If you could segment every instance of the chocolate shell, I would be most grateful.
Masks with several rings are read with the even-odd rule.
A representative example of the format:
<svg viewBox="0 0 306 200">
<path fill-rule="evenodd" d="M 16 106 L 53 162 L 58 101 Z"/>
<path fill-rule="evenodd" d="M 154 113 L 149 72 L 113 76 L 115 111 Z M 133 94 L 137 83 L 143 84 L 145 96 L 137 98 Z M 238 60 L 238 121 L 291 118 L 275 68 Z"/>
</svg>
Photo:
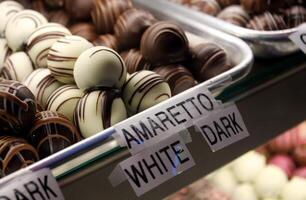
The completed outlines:
<svg viewBox="0 0 306 200">
<path fill-rule="evenodd" d="M 215 16 L 221 11 L 221 7 L 220 6 L 216 0 L 191 0 L 189 4 L 188 4 L 191 8 L 199 11 L 210 15 Z"/>
<path fill-rule="evenodd" d="M 70 18 L 67 13 L 63 10 L 56 10 L 51 12 L 50 12 L 48 16 L 49 21 L 52 22 L 61 24 L 66 27 L 68 27 L 68 26 L 70 22 Z"/>
<path fill-rule="evenodd" d="M 76 21 L 86 20 L 90 19 L 90 13 L 93 8 L 93 0 L 65 0 L 65 9 L 68 13 L 71 18 Z"/>
<path fill-rule="evenodd" d="M 127 70 L 128 73 L 131 74 L 138 71 L 145 70 L 149 70 L 152 66 L 148 61 L 144 59 L 139 50 L 135 49 L 131 49 L 131 50 L 121 53 L 122 58 L 125 63 Z"/>
<path fill-rule="evenodd" d="M 240 0 L 217 0 L 217 1 L 221 7 L 224 7 L 222 8 L 227 7 L 232 5 L 236 5 L 240 3 Z"/>
<path fill-rule="evenodd" d="M 221 11 L 217 17 L 232 24 L 243 27 L 246 27 L 250 19 L 250 18 L 249 14 L 240 6 L 238 5 L 232 5 L 234 6 L 230 6 Z"/>
<path fill-rule="evenodd" d="M 53 8 L 62 8 L 64 6 L 65 0 L 44 0 L 45 3 L 48 7 Z M 43 0 L 38 0 L 41 1 Z"/>
<path fill-rule="evenodd" d="M 285 20 L 289 28 L 294 28 L 305 22 L 306 22 L 306 9 L 302 6 L 292 6 L 292 7 L 286 10 L 285 13 Z"/>
<path fill-rule="evenodd" d="M 112 49 L 118 52 L 120 48 L 119 45 L 119 43 L 117 39 L 114 35 L 108 34 L 104 34 L 106 35 L 101 35 L 96 38 L 93 42 L 94 45 L 97 46 L 104 46 Z"/>
<path fill-rule="evenodd" d="M 240 0 L 241 5 L 247 12 L 252 13 L 259 13 L 267 11 L 269 7 L 269 1 L 267 0 Z"/>
<path fill-rule="evenodd" d="M 82 37 L 91 42 L 95 40 L 98 36 L 96 32 L 95 28 L 92 23 L 81 22 L 83 23 L 78 23 L 73 25 L 69 28 L 72 34 L 74 35 L 78 35 L 78 36 Z"/>
<path fill-rule="evenodd" d="M 248 28 L 256 30 L 265 31 L 271 31 L 282 30 L 287 28 L 287 26 L 282 16 L 281 15 L 273 14 L 269 12 L 265 12 L 264 14 L 253 17 L 247 26 Z"/>
</svg>

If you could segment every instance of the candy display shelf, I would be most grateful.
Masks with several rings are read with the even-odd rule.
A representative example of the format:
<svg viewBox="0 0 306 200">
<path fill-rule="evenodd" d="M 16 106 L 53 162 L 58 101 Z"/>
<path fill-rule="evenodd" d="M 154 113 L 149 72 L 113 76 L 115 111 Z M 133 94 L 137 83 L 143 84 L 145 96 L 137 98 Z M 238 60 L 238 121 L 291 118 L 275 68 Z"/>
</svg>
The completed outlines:
<svg viewBox="0 0 306 200">
<path fill-rule="evenodd" d="M 118 163 L 131 155 L 126 150 L 118 148 L 115 142 L 110 140 L 102 145 L 83 155 L 76 158 L 75 163 L 68 163 L 52 170 L 55 175 L 60 174 L 57 178 L 60 184 L 65 197 L 70 200 L 79 199 L 98 199 L 105 198 L 109 200 L 114 199 L 161 199 L 169 195 L 183 187 L 208 174 L 214 170 L 224 165 L 235 158 L 275 137 L 279 134 L 306 119 L 306 92 L 305 88 L 306 82 L 306 67 L 305 56 L 301 54 L 297 54 L 292 56 L 280 59 L 276 59 L 267 61 L 263 60 L 256 60 L 253 72 L 244 80 L 226 89 L 218 98 L 225 102 L 230 102 L 235 101 L 244 119 L 244 121 L 251 135 L 247 138 L 240 141 L 214 153 L 209 148 L 207 144 L 200 134 L 190 129 L 192 138 L 192 142 L 187 145 L 195 161 L 195 166 L 138 198 L 136 196 L 128 182 L 123 183 L 117 187 L 113 188 L 107 178 Z M 92 156 L 97 154 L 102 156 L 86 162 L 82 162 L 82 156 Z M 75 165 L 78 162 L 77 168 L 73 167 L 67 173 L 63 174 L 60 172 L 71 165 Z"/>
</svg>

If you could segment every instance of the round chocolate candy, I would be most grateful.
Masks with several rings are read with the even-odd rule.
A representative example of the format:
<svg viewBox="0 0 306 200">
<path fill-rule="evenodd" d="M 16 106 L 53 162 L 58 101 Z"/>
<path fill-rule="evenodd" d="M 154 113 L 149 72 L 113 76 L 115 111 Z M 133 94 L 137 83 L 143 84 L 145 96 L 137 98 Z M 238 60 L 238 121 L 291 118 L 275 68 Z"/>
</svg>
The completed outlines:
<svg viewBox="0 0 306 200">
<path fill-rule="evenodd" d="M 1 71 L 4 64 L 7 58 L 11 55 L 12 51 L 9 48 L 7 44 L 7 41 L 4 39 L 0 39 L 0 71 Z"/>
<path fill-rule="evenodd" d="M 207 80 L 224 72 L 230 69 L 231 67 L 226 52 L 221 48 L 217 45 L 213 43 L 203 43 L 198 45 L 193 49 L 194 57 L 192 66 L 195 74 L 199 80 L 203 81 Z"/>
<path fill-rule="evenodd" d="M 50 70 L 45 68 L 39 68 L 41 69 L 37 69 L 30 74 L 23 82 L 32 92 L 34 95 L 36 99 L 44 111 L 46 107 L 47 100 L 52 93 L 57 89 L 63 85 L 55 79 L 51 74 Z"/>
<path fill-rule="evenodd" d="M 37 1 L 33 1 L 31 7 L 31 9 L 36 11 L 40 13 L 46 17 L 47 19 L 49 14 L 48 10 L 45 5 L 43 1 L 41 0 L 35 0 Z"/>
<path fill-rule="evenodd" d="M 71 145 L 79 141 L 80 139 L 80 135 L 73 123 L 69 121 L 66 117 L 55 112 L 49 111 L 44 111 L 36 114 L 36 116 L 32 127 L 27 136 L 27 141 L 35 147 L 39 155 L 39 158 L 42 159 L 59 151 L 66 148 Z"/>
<path fill-rule="evenodd" d="M 210 15 L 215 16 L 221 11 L 221 7 L 220 6 L 216 0 L 191 0 L 189 4 L 189 8 L 190 6 L 191 8 L 199 11 Z"/>
<path fill-rule="evenodd" d="M 269 0 L 240 0 L 240 3 L 241 5 L 247 12 L 252 13 L 260 13 L 268 10 L 269 6 Z"/>
<path fill-rule="evenodd" d="M 27 141 L 21 138 L 12 137 L 8 136 L 1 136 L 0 139 L 0 177 L 3 177 L 28 166 L 38 161 L 38 154 L 34 147 L 27 143 Z"/>
<path fill-rule="evenodd" d="M 77 102 L 84 96 L 84 92 L 79 89 L 74 85 L 64 85 L 53 92 L 50 96 L 47 101 L 47 110 L 50 110 L 61 114 L 68 118 L 72 123 L 73 121 L 73 115 Z"/>
<path fill-rule="evenodd" d="M 24 131 L 26 131 L 32 123 L 34 119 L 36 110 L 36 105 L 35 98 L 31 91 L 25 86 L 15 81 L 1 79 L 0 82 L 0 134 L 12 135 L 11 134 L 17 135 L 24 136 Z"/>
<path fill-rule="evenodd" d="M 95 28 L 92 23 L 81 22 L 83 23 L 78 23 L 73 25 L 69 28 L 71 32 L 73 35 L 77 35 L 82 37 L 86 39 L 91 42 L 95 40 L 98 36 L 96 32 Z"/>
<path fill-rule="evenodd" d="M 189 50 L 188 41 L 186 36 L 184 32 L 178 25 L 168 22 L 164 21 L 160 21 L 149 27 L 142 36 L 140 50 L 143 57 L 155 65 L 164 64 L 169 64 L 178 62 L 186 59 L 186 55 L 188 54 Z"/>
<path fill-rule="evenodd" d="M 81 37 L 77 36 L 66 36 L 60 39 L 53 44 L 49 51 L 49 55 L 47 57 L 47 65 L 55 79 L 63 83 L 69 84 L 74 82 L 73 72 L 76 60 L 81 54 L 83 52 L 87 49 L 91 48 L 93 45 L 85 39 Z M 84 67 L 89 67 L 86 63 Z"/>
<path fill-rule="evenodd" d="M 217 17 L 232 24 L 243 27 L 246 27 L 250 19 L 250 18 L 249 14 L 240 6 L 238 5 L 232 5 L 234 6 L 230 6 L 221 11 Z"/>
<path fill-rule="evenodd" d="M 291 177 L 296 167 L 294 162 L 292 158 L 289 156 L 285 154 L 277 154 L 279 155 L 275 155 L 269 160 L 269 164 L 270 164 L 274 165 L 280 168 L 285 172 L 288 177 Z"/>
<path fill-rule="evenodd" d="M 286 23 L 289 28 L 294 28 L 305 22 L 306 22 L 306 9 L 302 6 L 292 6 L 292 7 L 286 10 L 285 13 L 285 19 Z"/>
<path fill-rule="evenodd" d="M 306 179 L 299 177 L 294 177 L 281 189 L 280 194 L 281 192 L 280 199 L 283 200 L 302 200 L 306 199 L 306 189 L 305 191 L 306 185 Z"/>
<path fill-rule="evenodd" d="M 129 114 L 133 115 L 142 111 L 170 98 L 171 96 L 171 90 L 168 83 L 157 73 L 150 71 L 145 70 L 136 72 L 131 75 L 125 84 L 122 89 L 123 97 L 126 106 Z"/>
<path fill-rule="evenodd" d="M 68 15 L 64 10 L 57 10 L 53 11 L 49 13 L 49 17 L 48 18 L 50 22 L 58 23 L 61 24 L 66 27 L 68 26 L 70 21 L 70 17 Z"/>
<path fill-rule="evenodd" d="M 173 96 L 178 94 L 196 85 L 196 82 L 191 73 L 184 66 L 180 65 L 169 65 L 167 66 L 161 66 L 154 69 L 154 71 L 163 77 L 169 85 L 171 89 L 171 92 Z"/>
<path fill-rule="evenodd" d="M 295 176 L 300 177 L 306 179 L 306 166 L 302 166 L 304 167 L 297 168 L 293 173 L 293 178 Z"/>
<path fill-rule="evenodd" d="M 81 99 L 78 103 L 74 113 L 74 120 L 76 125 L 79 129 L 83 137 L 87 138 L 98 133 L 103 130 L 112 126 L 119 122 L 124 120 L 127 118 L 127 114 L 125 106 L 122 100 L 119 95 L 119 92 L 115 90 L 106 90 L 102 91 L 95 91 L 88 93 L 83 97 Z"/>
<path fill-rule="evenodd" d="M 7 58 L 3 66 L 2 71 L 1 73 L 4 78 L 10 80 L 15 80 L 20 82 L 26 77 L 33 72 L 34 68 L 32 64 L 30 59 L 26 53 L 22 52 L 16 52 L 18 53 L 14 53 Z"/>
<path fill-rule="evenodd" d="M 116 38 L 118 38 L 120 45 L 123 49 L 127 49 L 139 47 L 142 35 L 147 28 L 156 22 L 156 20 L 152 14 L 148 12 L 143 10 L 133 9 L 129 9 L 120 16 L 117 21 L 114 27 L 114 30 Z"/>
<path fill-rule="evenodd" d="M 113 29 L 118 17 L 127 10 L 131 8 L 132 8 L 132 4 L 130 0 L 93 0 L 93 4 L 94 4 L 91 14 L 93 22 L 98 32 L 105 34 L 108 33 L 113 33 Z"/>
<path fill-rule="evenodd" d="M 60 8 L 64 6 L 65 0 L 44 0 L 45 3 L 48 7 L 53 8 Z"/>
<path fill-rule="evenodd" d="M 93 0 L 65 0 L 65 10 L 67 11 L 71 18 L 78 21 L 83 20 L 88 20 L 90 17 L 91 10 L 93 9 Z"/>
<path fill-rule="evenodd" d="M 127 70 L 127 72 L 131 74 L 137 71 L 144 70 L 148 70 L 152 67 L 150 63 L 144 59 L 139 50 L 135 49 L 131 49 L 131 50 L 121 53 L 122 59 L 124 60 Z"/>
<path fill-rule="evenodd" d="M 224 7 L 222 8 L 237 4 L 241 3 L 240 2 L 240 0 L 217 0 L 217 1 L 221 7 Z"/>
<path fill-rule="evenodd" d="M 101 46 L 91 47 L 93 48 L 88 49 L 81 54 L 75 63 L 74 70 L 73 74 L 74 74 L 75 81 L 78 87 L 83 90 L 90 90 L 95 89 L 100 87 L 105 88 L 105 87 L 114 88 L 120 89 L 125 82 L 126 76 L 127 71 L 124 63 L 120 55 L 113 50 L 109 48 Z"/>
<path fill-rule="evenodd" d="M 48 23 L 37 28 L 31 35 L 28 40 L 26 49 L 28 54 L 30 57 L 36 68 L 46 68 L 47 66 L 47 58 L 49 51 L 49 50 L 54 43 L 59 39 L 68 35 L 72 35 L 68 29 L 61 25 L 56 23 Z"/>
<path fill-rule="evenodd" d="M 306 164 L 306 145 L 301 145 L 299 146 L 298 146 L 294 149 L 293 154 L 293 156 L 297 163 L 301 165 L 301 166 L 305 166 Z"/>
<path fill-rule="evenodd" d="M 249 23 L 247 27 L 255 30 L 266 31 L 271 31 L 282 30 L 287 28 L 287 26 L 282 16 L 277 14 L 273 14 L 269 12 L 265 12 L 264 14 L 253 17 Z"/>
<path fill-rule="evenodd" d="M 104 46 L 112 49 L 118 52 L 120 48 L 119 49 L 119 44 L 117 39 L 114 35 L 108 34 L 104 34 L 106 35 L 101 35 L 96 38 L 93 42 L 94 45 L 97 46 Z"/>
<path fill-rule="evenodd" d="M 22 49 L 26 43 L 29 36 L 34 32 L 36 28 L 42 25 L 47 23 L 47 19 L 44 16 L 37 12 L 32 10 L 23 10 L 14 15 L 8 22 L 6 27 L 5 34 L 8 44 L 9 47 L 14 51 L 16 51 Z"/>
</svg>

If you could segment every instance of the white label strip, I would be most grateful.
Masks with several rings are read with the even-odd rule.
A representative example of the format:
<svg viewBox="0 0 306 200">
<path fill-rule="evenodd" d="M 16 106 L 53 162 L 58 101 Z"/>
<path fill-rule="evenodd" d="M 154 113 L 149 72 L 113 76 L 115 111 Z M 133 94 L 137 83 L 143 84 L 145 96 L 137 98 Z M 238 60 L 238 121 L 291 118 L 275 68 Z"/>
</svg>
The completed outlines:
<svg viewBox="0 0 306 200">
<path fill-rule="evenodd" d="M 298 27 L 298 31 L 297 31 L 289 36 L 289 38 L 303 51 L 306 55 L 306 24 L 303 24 Z"/>
<path fill-rule="evenodd" d="M 200 119 L 194 123 L 198 129 L 202 134 L 208 144 L 213 152 L 217 151 L 226 147 L 240 140 L 249 136 L 249 133 L 245 125 L 241 115 L 236 105 L 232 104 L 233 105 L 227 106 L 222 109 L 217 110 L 208 117 Z"/>
<path fill-rule="evenodd" d="M 49 169 L 43 169 L 35 172 L 25 171 L 13 177 L 9 180 L 5 180 L 5 183 L 1 184 L 0 191 L 0 200 L 19 200 L 23 199 L 30 200 L 64 200 L 64 197 L 57 183 Z"/>
<path fill-rule="evenodd" d="M 114 137 L 121 146 L 126 146 L 133 155 L 134 155 L 143 150 L 147 147 L 183 130 L 189 125 L 192 125 L 192 121 L 206 116 L 221 105 L 213 97 L 206 87 L 200 86 L 171 98 L 169 101 L 162 103 L 158 106 L 147 110 L 124 121 L 115 125 L 116 134 L 114 134 Z"/>
</svg>

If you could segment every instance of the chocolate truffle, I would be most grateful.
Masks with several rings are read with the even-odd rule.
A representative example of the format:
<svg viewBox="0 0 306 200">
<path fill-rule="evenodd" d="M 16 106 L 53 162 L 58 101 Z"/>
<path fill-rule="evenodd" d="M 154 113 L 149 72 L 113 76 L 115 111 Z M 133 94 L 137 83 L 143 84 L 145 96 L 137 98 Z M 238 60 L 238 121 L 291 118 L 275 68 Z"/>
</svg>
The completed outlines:
<svg viewBox="0 0 306 200">
<path fill-rule="evenodd" d="M 115 88 L 120 89 L 125 82 L 127 73 L 125 65 L 122 59 L 118 53 L 111 49 L 106 47 L 100 46 L 96 46 L 98 47 L 93 47 L 83 52 L 79 57 L 75 63 L 74 70 L 73 74 L 74 74 L 75 81 L 78 87 L 83 90 L 89 90 L 101 87 L 104 88 Z"/>
<path fill-rule="evenodd" d="M 221 11 L 217 17 L 232 24 L 243 27 L 246 27 L 250 19 L 250 17 L 249 15 L 241 6 L 237 5 L 232 5 L 234 6 L 230 6 Z"/>
<path fill-rule="evenodd" d="M 193 49 L 194 57 L 192 66 L 195 74 L 199 80 L 203 81 L 207 80 L 224 72 L 230 69 L 231 67 L 226 52 L 221 48 L 217 45 L 213 43 L 203 43 L 198 45 Z"/>
<path fill-rule="evenodd" d="M 49 17 L 48 18 L 50 22 L 58 23 L 61 24 L 66 27 L 69 25 L 70 19 L 68 15 L 64 10 L 56 10 L 54 11 L 53 11 L 49 13 Z"/>
<path fill-rule="evenodd" d="M 34 68 L 32 64 L 30 59 L 26 53 L 22 52 L 16 52 L 18 53 L 13 53 L 12 55 L 8 57 L 3 66 L 2 71 L 1 73 L 4 78 L 10 80 L 15 80 L 20 82 L 26 77 L 33 72 Z"/>
<path fill-rule="evenodd" d="M 240 2 L 240 0 L 217 0 L 217 1 L 221 7 L 224 7 L 222 8 L 237 4 L 241 3 Z"/>
<path fill-rule="evenodd" d="M 15 81 L 1 79 L 0 82 L 0 133 L 3 134 L 10 135 L 14 134 L 15 135 L 24 136 L 24 131 L 26 131 L 32 123 L 34 119 L 36 110 L 36 105 L 35 98 L 31 91 L 25 86 Z"/>
<path fill-rule="evenodd" d="M 164 64 L 169 64 L 178 62 L 186 59 L 186 57 L 189 51 L 188 41 L 186 36 L 183 30 L 176 24 L 164 21 L 160 21 L 149 27 L 142 36 L 140 50 L 143 57 L 155 65 Z"/>
<path fill-rule="evenodd" d="M 294 28 L 305 22 L 306 22 L 306 9 L 302 6 L 293 6 L 285 11 L 285 20 L 289 28 Z"/>
<path fill-rule="evenodd" d="M 88 93 L 79 101 L 75 110 L 74 116 L 74 120 L 76 125 L 79 129 L 83 137 L 87 138 L 100 132 L 105 129 L 110 127 L 121 121 L 125 120 L 127 118 L 127 114 L 125 106 L 122 100 L 119 95 L 119 92 L 115 90 L 105 90 L 103 91 L 95 91 Z"/>
<path fill-rule="evenodd" d="M 7 41 L 4 39 L 0 39 L 0 72 L 2 69 L 3 65 L 6 60 L 11 54 L 12 53 L 7 44 Z"/>
<path fill-rule="evenodd" d="M 96 38 L 93 42 L 94 45 L 97 46 L 104 46 L 112 49 L 118 52 L 120 48 L 119 49 L 119 44 L 117 39 L 114 35 L 108 34 L 104 34 L 106 35 L 101 35 Z"/>
<path fill-rule="evenodd" d="M 156 20 L 152 14 L 148 12 L 143 10 L 133 9 L 129 9 L 120 16 L 117 21 L 114 27 L 114 30 L 116 38 L 118 38 L 120 45 L 123 49 L 127 49 L 139 47 L 141 38 L 145 30 L 150 26 L 156 22 Z"/>
<path fill-rule="evenodd" d="M 47 110 L 50 110 L 61 114 L 68 118 L 72 123 L 73 121 L 73 115 L 76 105 L 80 98 L 84 96 L 84 93 L 74 85 L 66 85 L 59 88 L 53 92 L 50 96 L 47 101 Z"/>
<path fill-rule="evenodd" d="M 221 11 L 221 7 L 220 6 L 216 0 L 191 0 L 189 4 L 189 6 L 193 9 L 197 10 L 210 15 L 215 16 Z"/>
<path fill-rule="evenodd" d="M 169 85 L 171 89 L 171 92 L 173 96 L 178 94 L 196 85 L 196 82 L 191 73 L 184 66 L 180 65 L 169 65 L 167 66 L 161 66 L 154 69 L 154 71 L 163 77 Z"/>
<path fill-rule="evenodd" d="M 73 35 L 77 35 L 82 37 L 86 39 L 91 42 L 95 40 L 98 36 L 96 32 L 95 27 L 90 23 L 82 22 L 84 23 L 78 23 L 73 25 L 69 28 L 70 30 Z"/>
<path fill-rule="evenodd" d="M 297 168 L 293 173 L 293 177 L 294 176 L 300 177 L 306 179 L 306 166 L 302 166 L 304 167 Z"/>
<path fill-rule="evenodd" d="M 46 107 L 47 100 L 52 93 L 57 89 L 63 85 L 55 79 L 51 74 L 50 70 L 45 68 L 39 68 L 41 69 L 37 69 L 28 76 L 23 82 L 32 92 L 34 95 L 36 99 L 42 108 L 43 109 L 47 108 Z"/>
<path fill-rule="evenodd" d="M 38 154 L 34 147 L 27 143 L 26 140 L 19 138 L 7 136 L 1 136 L 0 139 L 0 177 L 3 177 L 28 166 L 38 161 Z"/>
<path fill-rule="evenodd" d="M 144 70 L 137 72 L 133 73 L 129 78 L 122 89 L 123 99 L 127 108 L 129 115 L 133 115 L 149 108 L 157 104 L 170 98 L 171 96 L 171 90 L 168 84 L 161 76 L 156 73 L 151 71 Z"/>
<path fill-rule="evenodd" d="M 113 33 L 113 29 L 118 17 L 127 10 L 131 8 L 132 8 L 132 4 L 130 0 L 93 0 L 94 5 L 91 14 L 93 22 L 98 32 L 102 33 L 103 34 L 109 33 Z"/>
<path fill-rule="evenodd" d="M 81 37 L 77 36 L 66 36 L 60 39 L 54 43 L 49 51 L 49 54 L 47 58 L 47 65 L 55 79 L 63 83 L 69 84 L 74 82 L 73 72 L 75 63 L 77 59 L 81 54 L 83 52 L 87 49 L 91 48 L 93 45 L 85 39 Z M 89 67 L 87 62 L 84 67 Z"/>
<path fill-rule="evenodd" d="M 253 200 L 258 200 L 258 195 L 257 195 L 253 185 L 250 183 L 244 183 L 237 186 L 232 193 L 231 200 L 240 200 L 244 199 Z"/>
<path fill-rule="evenodd" d="M 305 166 L 306 164 L 306 146 L 305 144 L 303 145 L 298 146 L 294 149 L 293 154 L 293 156 L 297 163 L 303 166 Z"/>
<path fill-rule="evenodd" d="M 223 169 L 219 170 L 211 175 L 210 174 L 209 182 L 215 187 L 219 189 L 227 194 L 232 194 L 235 189 L 238 185 L 238 182 L 235 177 L 231 170 L 227 168 L 221 168 Z"/>
<path fill-rule="evenodd" d="M 66 117 L 55 112 L 49 111 L 44 111 L 36 114 L 36 116 L 32 127 L 27 136 L 29 143 L 33 145 L 36 149 L 39 155 L 39 158 L 42 159 L 59 151 L 66 148 L 71 145 L 79 141 L 80 139 L 80 135 L 73 123 L 69 121 Z"/>
<path fill-rule="evenodd" d="M 23 6 L 20 4 L 14 1 L 4 1 L 0 3 L 0 37 L 4 37 L 5 35 L 5 30 L 8 22 L 10 18 L 11 18 L 17 13 L 22 10 L 23 10 Z"/>
<path fill-rule="evenodd" d="M 5 33 L 8 44 L 9 47 L 14 51 L 16 51 L 22 49 L 26 43 L 29 36 L 34 32 L 36 28 L 42 25 L 47 23 L 47 19 L 44 16 L 37 12 L 32 10 L 24 10 L 19 12 L 11 18 L 10 19 L 6 27 Z"/>
<path fill-rule="evenodd" d="M 68 13 L 72 19 L 79 21 L 82 20 L 86 20 L 90 18 L 90 13 L 93 8 L 93 0 L 65 0 L 65 9 Z"/>
<path fill-rule="evenodd" d="M 277 14 L 273 14 L 269 12 L 265 12 L 264 14 L 253 17 L 249 23 L 247 27 L 255 30 L 266 31 L 271 31 L 282 30 L 287 28 L 287 26 L 282 16 Z"/>
<path fill-rule="evenodd" d="M 302 200 L 306 199 L 306 189 L 305 191 L 306 185 L 306 180 L 303 178 L 297 177 L 293 177 L 281 190 L 281 200 Z"/>
<path fill-rule="evenodd" d="M 53 8 L 60 8 L 64 6 L 65 0 L 44 0 L 44 1 L 48 7 Z"/>
<path fill-rule="evenodd" d="M 48 17 L 48 15 L 49 13 L 43 1 L 44 0 L 36 0 L 32 2 L 32 4 L 31 9 L 36 11 L 40 13 L 46 17 L 47 19 Z"/>
<path fill-rule="evenodd" d="M 240 0 L 241 5 L 244 9 L 250 13 L 260 13 L 268 10 L 269 6 L 269 0 Z"/>
<path fill-rule="evenodd" d="M 152 67 L 150 63 L 144 59 L 139 50 L 135 49 L 131 49 L 131 50 L 121 53 L 122 59 L 124 60 L 127 70 L 127 72 L 131 74 L 137 71 L 144 70 L 148 70 Z"/>
<path fill-rule="evenodd" d="M 46 68 L 47 66 L 47 58 L 49 51 L 49 50 L 54 43 L 59 39 L 63 37 L 71 34 L 69 30 L 63 26 L 59 24 L 53 23 L 48 23 L 37 28 L 31 35 L 28 40 L 26 48 L 27 52 L 30 57 L 36 68 Z"/>
</svg>

